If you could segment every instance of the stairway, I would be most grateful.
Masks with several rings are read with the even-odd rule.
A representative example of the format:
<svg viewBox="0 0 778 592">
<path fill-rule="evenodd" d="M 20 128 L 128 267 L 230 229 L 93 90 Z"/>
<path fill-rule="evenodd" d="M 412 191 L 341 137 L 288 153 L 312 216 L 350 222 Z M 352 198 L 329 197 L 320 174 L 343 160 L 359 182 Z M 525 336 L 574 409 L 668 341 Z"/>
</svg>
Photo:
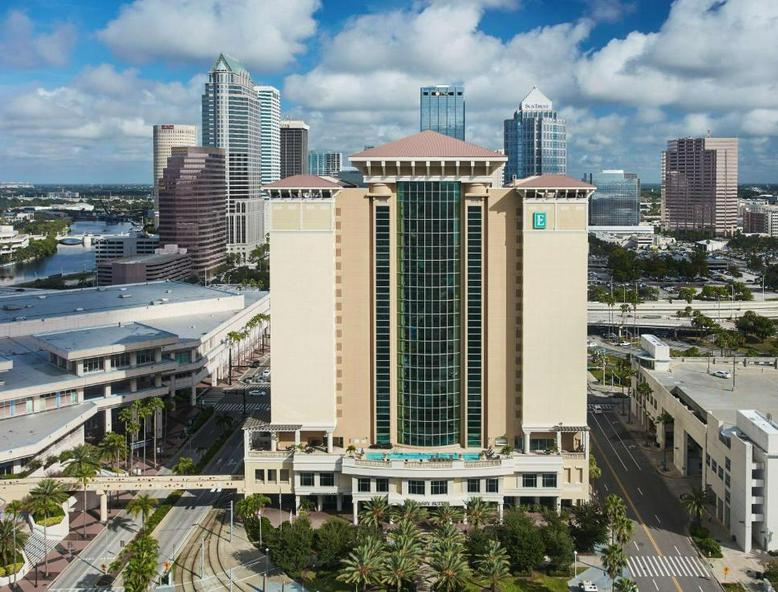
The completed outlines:
<svg viewBox="0 0 778 592">
<path fill-rule="evenodd" d="M 34 565 L 43 561 L 47 552 L 50 553 L 58 543 L 58 541 L 49 540 L 44 542 L 44 535 L 38 531 L 33 530 L 25 544 L 24 551 L 31 564 Z"/>
</svg>

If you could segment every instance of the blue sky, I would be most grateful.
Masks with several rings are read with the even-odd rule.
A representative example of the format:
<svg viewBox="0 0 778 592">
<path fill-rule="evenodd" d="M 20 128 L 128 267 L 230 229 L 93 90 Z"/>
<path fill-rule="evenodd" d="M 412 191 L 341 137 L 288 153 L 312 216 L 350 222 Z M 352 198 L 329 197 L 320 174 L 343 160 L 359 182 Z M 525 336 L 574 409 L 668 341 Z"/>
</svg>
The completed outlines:
<svg viewBox="0 0 778 592">
<path fill-rule="evenodd" d="M 280 87 L 284 113 L 311 124 L 311 147 L 349 152 L 418 131 L 418 86 L 430 83 L 460 82 L 466 85 L 468 140 L 496 149 L 502 146 L 502 124 L 534 84 L 544 91 L 568 122 L 568 172 L 574 176 L 602 168 L 622 168 L 638 172 L 645 183 L 659 180 L 659 153 L 669 137 L 711 134 L 740 138 L 740 182 L 778 182 L 778 2 L 772 0 L 244 0 L 6 0 L 0 3 L 0 179 L 39 182 L 151 182 L 151 125 L 160 122 L 199 123 L 199 97 L 208 67 L 220 51 L 230 52 L 246 64 L 256 81 Z"/>
</svg>

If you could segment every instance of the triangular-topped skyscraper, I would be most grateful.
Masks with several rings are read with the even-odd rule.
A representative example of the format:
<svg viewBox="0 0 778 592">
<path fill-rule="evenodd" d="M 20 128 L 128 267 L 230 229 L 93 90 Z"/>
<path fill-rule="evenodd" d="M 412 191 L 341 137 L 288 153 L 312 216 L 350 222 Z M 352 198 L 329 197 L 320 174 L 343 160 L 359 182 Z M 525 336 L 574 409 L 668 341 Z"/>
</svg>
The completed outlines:
<svg viewBox="0 0 778 592">
<path fill-rule="evenodd" d="M 505 183 L 508 184 L 514 179 L 546 174 L 566 174 L 566 123 L 553 109 L 553 103 L 541 90 L 534 86 L 523 99 L 513 117 L 504 121 L 504 148 L 508 161 L 505 168 Z"/>
</svg>

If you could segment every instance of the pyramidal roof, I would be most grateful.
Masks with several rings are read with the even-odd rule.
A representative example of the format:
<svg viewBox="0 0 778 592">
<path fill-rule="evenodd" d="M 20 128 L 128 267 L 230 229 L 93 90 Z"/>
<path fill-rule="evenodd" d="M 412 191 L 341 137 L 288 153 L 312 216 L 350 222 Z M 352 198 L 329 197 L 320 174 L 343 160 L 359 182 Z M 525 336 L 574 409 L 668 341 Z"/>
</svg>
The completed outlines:
<svg viewBox="0 0 778 592">
<path fill-rule="evenodd" d="M 523 111 L 550 111 L 553 107 L 552 101 L 541 91 L 537 87 L 533 86 L 532 90 L 524 97 L 520 104 L 520 109 Z"/>
<path fill-rule="evenodd" d="M 236 58 L 224 53 L 220 53 L 211 69 L 212 71 L 226 69 L 234 73 L 250 75 L 247 69 Z"/>
<path fill-rule="evenodd" d="M 505 156 L 497 152 L 430 130 L 426 130 L 398 140 L 372 148 L 351 155 L 351 160 L 369 160 L 375 158 L 405 158 L 409 157 L 430 158 L 490 158 L 505 160 Z"/>
</svg>

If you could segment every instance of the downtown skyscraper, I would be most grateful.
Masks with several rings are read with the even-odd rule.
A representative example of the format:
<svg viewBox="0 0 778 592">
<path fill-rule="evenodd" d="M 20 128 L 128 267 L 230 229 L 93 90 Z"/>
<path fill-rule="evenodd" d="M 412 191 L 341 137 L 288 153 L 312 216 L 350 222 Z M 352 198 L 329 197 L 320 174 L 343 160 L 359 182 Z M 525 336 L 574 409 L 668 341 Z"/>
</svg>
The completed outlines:
<svg viewBox="0 0 778 592">
<path fill-rule="evenodd" d="M 510 119 L 504 120 L 504 152 L 508 158 L 504 172 L 504 181 L 507 185 L 514 179 L 519 179 L 531 176 L 547 174 L 566 174 L 566 123 L 553 109 L 553 102 L 534 86 L 521 102 L 519 108 Z"/>
<path fill-rule="evenodd" d="M 718 235 L 732 235 L 737 227 L 738 142 L 736 138 L 706 138 L 685 138 L 669 140 L 666 149 L 661 156 L 662 225 L 666 230 L 700 231 Z"/>
<path fill-rule="evenodd" d="M 236 59 L 221 53 L 211 68 L 202 99 L 202 135 L 203 145 L 223 148 L 225 152 L 226 168 L 225 176 L 227 196 L 227 252 L 238 254 L 244 262 L 252 250 L 264 241 L 263 202 L 260 195 L 261 177 L 260 104 L 250 73 Z"/>
<path fill-rule="evenodd" d="M 431 130 L 461 140 L 465 141 L 465 110 L 464 87 L 452 85 L 434 85 L 420 88 L 420 131 Z"/>
<path fill-rule="evenodd" d="M 286 120 L 281 122 L 280 137 L 280 150 L 281 158 L 280 175 L 282 179 L 288 177 L 296 175 L 303 175 L 309 173 L 308 164 L 308 147 L 309 127 L 304 121 L 298 120 Z"/>
<path fill-rule="evenodd" d="M 280 91 L 272 86 L 263 85 L 254 87 L 259 100 L 260 120 L 261 166 L 261 178 L 262 186 L 280 180 L 280 122 L 281 116 Z"/>
</svg>

